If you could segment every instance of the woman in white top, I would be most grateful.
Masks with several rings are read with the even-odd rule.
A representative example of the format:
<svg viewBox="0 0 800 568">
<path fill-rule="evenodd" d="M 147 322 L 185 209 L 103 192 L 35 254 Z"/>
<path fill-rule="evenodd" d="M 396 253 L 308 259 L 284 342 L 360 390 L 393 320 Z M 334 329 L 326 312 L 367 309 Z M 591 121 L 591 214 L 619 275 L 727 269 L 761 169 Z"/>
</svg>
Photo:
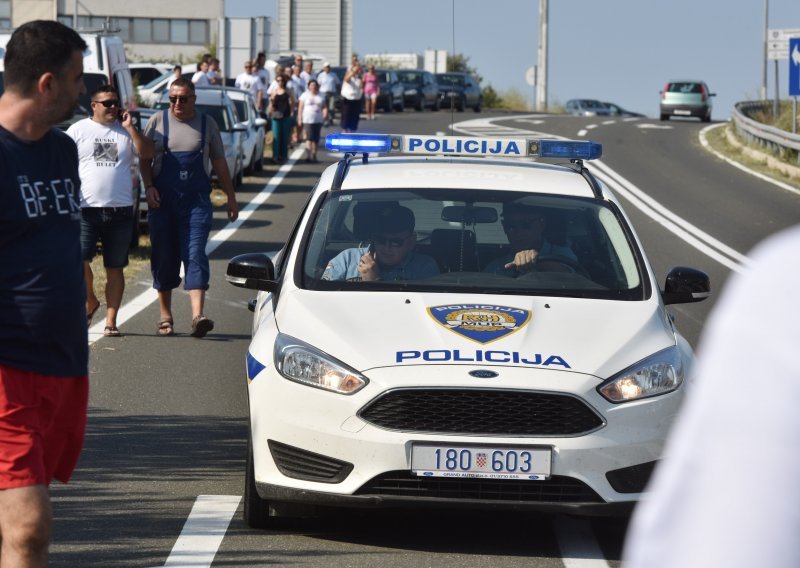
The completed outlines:
<svg viewBox="0 0 800 568">
<path fill-rule="evenodd" d="M 317 149 L 319 141 L 322 124 L 326 120 L 328 111 L 325 101 L 325 97 L 319 94 L 319 84 L 314 78 L 308 82 L 307 89 L 301 96 L 299 100 L 298 119 L 298 125 L 304 128 L 308 153 L 306 162 L 318 162 L 317 157 Z"/>
<path fill-rule="evenodd" d="M 342 115 L 341 124 L 343 132 L 356 132 L 360 116 L 361 106 L 361 100 L 363 95 L 362 84 L 362 68 L 357 61 L 348 70 L 344 76 L 341 89 L 342 103 Z"/>
</svg>

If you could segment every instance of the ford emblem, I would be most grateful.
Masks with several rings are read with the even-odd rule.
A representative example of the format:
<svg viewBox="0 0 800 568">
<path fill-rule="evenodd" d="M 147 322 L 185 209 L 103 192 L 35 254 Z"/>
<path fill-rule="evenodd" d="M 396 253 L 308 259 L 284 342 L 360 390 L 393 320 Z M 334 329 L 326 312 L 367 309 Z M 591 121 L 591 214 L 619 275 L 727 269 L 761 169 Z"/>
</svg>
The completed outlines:
<svg viewBox="0 0 800 568">
<path fill-rule="evenodd" d="M 478 378 L 493 378 L 498 376 L 498 373 L 490 370 L 474 370 L 469 372 L 470 376 Z"/>
</svg>

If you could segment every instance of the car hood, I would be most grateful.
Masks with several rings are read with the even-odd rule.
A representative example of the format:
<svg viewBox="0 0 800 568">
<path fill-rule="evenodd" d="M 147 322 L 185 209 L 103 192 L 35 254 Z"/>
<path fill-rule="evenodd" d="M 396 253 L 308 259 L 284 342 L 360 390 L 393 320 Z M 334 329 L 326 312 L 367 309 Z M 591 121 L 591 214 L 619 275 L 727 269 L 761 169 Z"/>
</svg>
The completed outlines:
<svg viewBox="0 0 800 568">
<path fill-rule="evenodd" d="M 664 309 L 656 299 L 644 301 L 618 301 L 569 298 L 382 292 L 325 292 L 288 289 L 280 298 L 275 316 L 279 331 L 316 347 L 361 372 L 378 367 L 449 364 L 538 368 L 585 373 L 605 378 L 660 350 L 676 345 L 676 336 Z"/>
</svg>

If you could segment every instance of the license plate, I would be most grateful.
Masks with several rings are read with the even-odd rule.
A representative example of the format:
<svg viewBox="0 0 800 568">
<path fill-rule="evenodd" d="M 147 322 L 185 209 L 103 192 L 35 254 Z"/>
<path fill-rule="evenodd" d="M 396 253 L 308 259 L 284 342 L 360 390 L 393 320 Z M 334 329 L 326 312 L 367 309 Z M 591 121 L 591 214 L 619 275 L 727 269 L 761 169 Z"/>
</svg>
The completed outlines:
<svg viewBox="0 0 800 568">
<path fill-rule="evenodd" d="M 687 110 L 674 110 L 673 113 L 677 115 L 687 115 L 687 116 L 691 114 L 691 112 Z"/>
<path fill-rule="evenodd" d="M 427 445 L 414 444 L 412 448 L 411 465 L 412 473 L 418 476 L 466 478 L 514 479 L 521 480 L 545 480 L 551 475 L 551 448 L 511 447 L 486 447 Z"/>
</svg>

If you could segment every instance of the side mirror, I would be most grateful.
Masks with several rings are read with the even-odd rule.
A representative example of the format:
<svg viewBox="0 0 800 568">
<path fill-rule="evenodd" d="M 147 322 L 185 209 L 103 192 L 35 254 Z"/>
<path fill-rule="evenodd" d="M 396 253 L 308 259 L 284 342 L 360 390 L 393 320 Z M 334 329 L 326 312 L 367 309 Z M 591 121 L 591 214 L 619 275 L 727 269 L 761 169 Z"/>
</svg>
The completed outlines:
<svg viewBox="0 0 800 568">
<path fill-rule="evenodd" d="M 246 123 L 235 123 L 232 129 L 234 131 L 243 132 L 247 131 L 248 128 Z"/>
<path fill-rule="evenodd" d="M 675 267 L 668 274 L 666 278 L 664 291 L 662 293 L 663 302 L 667 305 L 674 304 L 700 302 L 711 296 L 710 280 L 707 274 L 697 269 L 686 267 Z"/>
<path fill-rule="evenodd" d="M 230 260 L 226 273 L 226 280 L 234 286 L 250 289 L 271 292 L 275 290 L 278 284 L 275 280 L 274 266 L 268 255 L 261 253 L 249 253 L 237 256 Z"/>
<path fill-rule="evenodd" d="M 262 127 L 262 126 L 266 127 L 267 124 L 267 120 L 263 118 L 256 118 L 254 122 L 257 128 L 258 127 Z"/>
</svg>

